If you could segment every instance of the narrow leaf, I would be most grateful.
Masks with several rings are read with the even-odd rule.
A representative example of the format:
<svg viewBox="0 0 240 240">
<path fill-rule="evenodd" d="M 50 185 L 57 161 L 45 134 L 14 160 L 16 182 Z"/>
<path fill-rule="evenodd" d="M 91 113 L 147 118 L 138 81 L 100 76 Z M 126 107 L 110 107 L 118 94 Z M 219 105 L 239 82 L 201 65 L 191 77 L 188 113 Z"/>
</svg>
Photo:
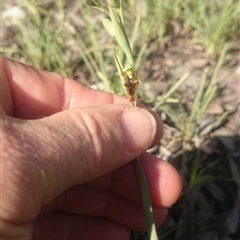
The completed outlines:
<svg viewBox="0 0 240 240">
<path fill-rule="evenodd" d="M 95 8 L 103 12 L 108 15 L 108 13 L 106 9 L 104 7 L 99 1 L 91 0 L 83 0 L 83 3 L 88 6 L 94 8 Z"/>
<path fill-rule="evenodd" d="M 158 240 L 157 232 L 156 229 L 153 215 L 153 211 L 151 202 L 151 198 L 149 189 L 147 181 L 143 170 L 140 163 L 139 158 L 138 158 L 134 161 L 135 165 L 136 173 L 142 199 L 144 211 L 147 227 L 149 238 L 149 240 Z"/>
<path fill-rule="evenodd" d="M 98 7 L 99 5 L 99 3 L 93 0 L 84 0 L 83 2 L 90 7 Z"/>
<path fill-rule="evenodd" d="M 115 50 L 114 51 L 114 58 L 117 68 L 119 75 L 120 77 L 123 71 L 123 67 Z"/>
<path fill-rule="evenodd" d="M 120 8 L 120 1 L 118 0 L 106 0 L 109 5 L 115 8 Z"/>
<path fill-rule="evenodd" d="M 112 23 L 109 19 L 105 18 L 102 20 L 102 22 L 104 26 L 104 27 L 108 33 L 112 36 L 114 36 L 115 35 L 114 28 Z"/>
<path fill-rule="evenodd" d="M 113 9 L 109 6 L 109 10 L 111 19 L 112 21 L 113 27 L 115 31 L 115 36 L 116 40 L 126 55 L 127 58 L 130 65 L 134 66 L 134 62 L 133 59 L 129 42 L 123 25 L 122 24 L 120 19 L 118 15 L 115 14 Z"/>
</svg>

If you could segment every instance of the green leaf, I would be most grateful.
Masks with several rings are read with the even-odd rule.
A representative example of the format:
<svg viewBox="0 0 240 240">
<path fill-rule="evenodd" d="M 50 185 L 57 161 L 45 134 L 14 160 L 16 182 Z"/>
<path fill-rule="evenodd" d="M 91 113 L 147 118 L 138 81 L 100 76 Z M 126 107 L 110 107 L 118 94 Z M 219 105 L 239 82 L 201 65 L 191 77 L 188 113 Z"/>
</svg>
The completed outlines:
<svg viewBox="0 0 240 240">
<path fill-rule="evenodd" d="M 104 27 L 108 33 L 112 36 L 115 36 L 114 28 L 112 22 L 108 19 L 106 18 L 102 20 L 102 22 L 104 26 Z"/>
<path fill-rule="evenodd" d="M 153 214 L 153 210 L 151 200 L 150 190 L 149 189 L 147 180 L 144 172 L 140 163 L 140 162 L 139 158 L 138 158 L 134 160 L 135 165 L 135 169 L 137 177 L 138 184 L 140 189 L 141 196 L 143 205 L 145 218 L 147 226 L 149 240 L 158 240 L 158 238 L 155 224 Z"/>
<path fill-rule="evenodd" d="M 116 65 L 119 75 L 120 77 L 121 75 L 124 70 L 120 60 L 119 59 L 119 58 L 115 50 L 114 51 L 114 58 Z"/>
<path fill-rule="evenodd" d="M 84 0 L 83 3 L 90 7 L 95 8 L 107 14 L 107 13 L 106 9 L 102 6 L 100 2 L 95 0 Z"/>
<path fill-rule="evenodd" d="M 106 0 L 109 5 L 116 8 L 120 8 L 120 1 L 118 0 Z"/>
<path fill-rule="evenodd" d="M 96 1 L 92 0 L 84 0 L 83 2 L 90 7 L 99 7 L 100 4 Z"/>
<path fill-rule="evenodd" d="M 126 55 L 129 64 L 133 66 L 134 66 L 134 63 L 132 55 L 131 49 L 126 33 L 123 25 L 119 17 L 119 15 L 115 14 L 114 10 L 109 6 L 110 17 L 111 17 L 113 27 L 115 32 L 115 36 L 116 40 Z"/>
</svg>

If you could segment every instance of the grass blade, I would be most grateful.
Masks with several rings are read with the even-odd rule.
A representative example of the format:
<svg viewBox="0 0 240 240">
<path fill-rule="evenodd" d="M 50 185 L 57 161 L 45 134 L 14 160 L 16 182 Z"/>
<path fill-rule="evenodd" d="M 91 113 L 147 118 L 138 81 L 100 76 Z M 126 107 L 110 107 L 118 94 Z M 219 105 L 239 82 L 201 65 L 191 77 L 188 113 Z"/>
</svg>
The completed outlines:
<svg viewBox="0 0 240 240">
<path fill-rule="evenodd" d="M 139 158 L 138 158 L 133 162 L 135 163 L 135 167 L 137 178 L 138 184 L 139 186 L 142 199 L 143 206 L 145 218 L 147 226 L 147 229 L 149 237 L 150 240 L 158 240 L 157 232 L 156 229 L 153 216 L 153 211 L 151 202 L 151 198 L 149 189 L 147 181 L 143 170 L 141 166 Z"/>
</svg>

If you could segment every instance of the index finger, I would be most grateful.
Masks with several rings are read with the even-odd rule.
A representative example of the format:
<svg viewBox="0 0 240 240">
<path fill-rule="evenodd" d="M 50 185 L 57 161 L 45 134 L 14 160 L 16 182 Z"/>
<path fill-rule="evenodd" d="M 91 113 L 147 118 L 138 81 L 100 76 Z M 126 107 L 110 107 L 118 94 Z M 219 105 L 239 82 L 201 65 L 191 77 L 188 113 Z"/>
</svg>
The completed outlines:
<svg viewBox="0 0 240 240">
<path fill-rule="evenodd" d="M 6 114 L 9 115 L 25 119 L 33 119 L 54 114 L 54 113 L 71 108 L 94 105 L 117 103 L 127 103 L 126 98 L 95 90 L 82 85 L 79 83 L 69 78 L 64 77 L 58 74 L 48 72 L 39 70 L 33 68 L 15 61 L 6 58 L 0 55 L 1 91 L 0 96 L 1 101 Z"/>
</svg>

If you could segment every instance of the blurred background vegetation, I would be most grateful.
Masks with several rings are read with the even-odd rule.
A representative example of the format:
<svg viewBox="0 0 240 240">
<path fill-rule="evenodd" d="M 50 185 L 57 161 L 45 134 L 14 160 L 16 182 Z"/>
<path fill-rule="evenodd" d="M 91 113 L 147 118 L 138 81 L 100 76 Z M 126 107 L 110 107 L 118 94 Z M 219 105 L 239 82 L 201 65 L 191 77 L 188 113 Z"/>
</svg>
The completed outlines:
<svg viewBox="0 0 240 240">
<path fill-rule="evenodd" d="M 155 148 L 148 150 L 173 164 L 181 174 L 184 188 L 180 200 L 170 209 L 167 221 L 157 230 L 161 239 L 178 240 L 182 239 L 219 240 L 240 239 L 240 156 L 239 121 L 240 71 L 239 64 L 240 42 L 240 5 L 238 0 L 133 0 L 126 0 L 124 5 L 127 30 L 142 85 L 139 89 L 139 100 L 161 115 L 163 120 L 165 133 L 161 142 Z M 1 52 L 6 56 L 41 69 L 57 72 L 96 89 L 123 94 L 122 88 L 113 59 L 114 40 L 104 30 L 101 20 L 105 17 L 104 13 L 89 8 L 80 0 L 9 0 L 1 4 L 2 23 L 0 32 Z M 147 239 L 146 234 L 132 231 L 132 239 Z"/>
</svg>

